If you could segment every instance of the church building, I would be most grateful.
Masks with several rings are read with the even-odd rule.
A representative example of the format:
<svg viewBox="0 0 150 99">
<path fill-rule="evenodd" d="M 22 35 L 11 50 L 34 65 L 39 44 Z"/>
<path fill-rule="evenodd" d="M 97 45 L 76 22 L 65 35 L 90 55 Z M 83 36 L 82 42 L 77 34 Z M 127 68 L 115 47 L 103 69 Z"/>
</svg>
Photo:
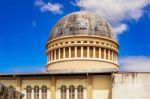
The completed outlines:
<svg viewBox="0 0 150 99">
<path fill-rule="evenodd" d="M 103 18 L 90 12 L 82 11 L 74 12 L 65 16 L 56 23 L 51 32 L 46 47 L 47 62 L 45 67 L 47 72 L 39 73 L 30 73 L 8 74 L 0 74 L 0 83 L 4 84 L 5 86 L 12 87 L 18 91 L 24 94 L 23 99 L 150 99 L 150 82 L 149 84 L 150 78 L 150 73 L 118 72 L 119 66 L 118 61 L 119 45 L 114 32 L 110 24 Z"/>
</svg>

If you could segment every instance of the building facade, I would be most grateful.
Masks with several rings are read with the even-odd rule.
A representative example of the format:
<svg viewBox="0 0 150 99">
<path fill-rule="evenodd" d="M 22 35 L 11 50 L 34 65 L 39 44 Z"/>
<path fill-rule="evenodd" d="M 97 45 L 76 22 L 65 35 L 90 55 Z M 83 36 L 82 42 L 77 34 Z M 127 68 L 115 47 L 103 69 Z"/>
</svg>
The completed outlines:
<svg viewBox="0 0 150 99">
<path fill-rule="evenodd" d="M 119 46 L 116 38 L 112 28 L 106 20 L 99 16 L 89 12 L 79 11 L 81 12 L 75 12 L 68 15 L 59 20 L 53 28 L 47 44 L 46 45 L 47 62 L 46 67 L 46 72 L 42 73 L 15 74 L 0 74 L 0 82 L 8 86 L 12 86 L 18 91 L 25 95 L 24 99 L 149 99 L 150 97 L 148 93 L 150 90 L 149 84 L 141 80 L 150 80 L 150 73 L 126 73 L 128 72 L 122 73 L 118 72 L 119 65 L 118 64 L 118 52 Z M 140 93 L 139 95 L 135 94 L 135 92 Z M 145 88 L 142 91 L 141 88 Z"/>
</svg>

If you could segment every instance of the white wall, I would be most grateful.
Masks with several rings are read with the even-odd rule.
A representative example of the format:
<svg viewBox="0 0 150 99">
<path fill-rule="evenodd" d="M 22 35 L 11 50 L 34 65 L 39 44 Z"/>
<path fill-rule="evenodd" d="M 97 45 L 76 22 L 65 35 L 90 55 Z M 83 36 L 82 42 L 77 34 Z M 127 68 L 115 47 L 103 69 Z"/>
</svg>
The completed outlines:
<svg viewBox="0 0 150 99">
<path fill-rule="evenodd" d="M 112 95 L 112 99 L 150 99 L 150 73 L 115 73 L 113 77 L 114 79 L 113 84 Z"/>
</svg>

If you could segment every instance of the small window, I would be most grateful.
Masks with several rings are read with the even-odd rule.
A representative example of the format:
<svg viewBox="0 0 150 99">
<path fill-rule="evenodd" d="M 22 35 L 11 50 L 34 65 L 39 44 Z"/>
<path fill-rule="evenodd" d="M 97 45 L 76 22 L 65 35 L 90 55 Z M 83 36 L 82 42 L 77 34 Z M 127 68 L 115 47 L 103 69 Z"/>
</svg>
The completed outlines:
<svg viewBox="0 0 150 99">
<path fill-rule="evenodd" d="M 47 99 L 47 87 L 46 86 L 42 86 L 42 99 Z"/>
<path fill-rule="evenodd" d="M 93 43 L 93 41 L 90 41 L 90 43 Z"/>
<path fill-rule="evenodd" d="M 87 41 L 82 42 L 85 43 L 87 43 Z"/>
<path fill-rule="evenodd" d="M 79 85 L 77 89 L 77 98 L 79 99 L 83 99 L 84 98 L 83 95 L 83 89 L 84 89 L 82 85 Z"/>
<path fill-rule="evenodd" d="M 68 42 L 65 42 L 65 44 L 68 44 Z"/>
<path fill-rule="evenodd" d="M 32 91 L 32 90 L 31 86 L 27 86 L 26 89 L 26 99 L 31 99 Z"/>
<path fill-rule="evenodd" d="M 34 99 L 39 99 L 39 86 L 35 86 L 34 89 Z"/>
<path fill-rule="evenodd" d="M 72 84 L 70 87 L 69 85 L 69 99 L 75 99 L 75 88 Z"/>
<path fill-rule="evenodd" d="M 99 44 L 98 40 L 97 42 L 96 40 L 96 44 Z"/>
<path fill-rule="evenodd" d="M 77 41 L 77 43 L 81 43 L 81 41 Z"/>
<path fill-rule="evenodd" d="M 61 86 L 60 91 L 61 89 L 61 99 L 67 99 L 66 95 L 67 96 L 66 94 L 67 90 L 66 86 L 62 85 L 64 86 Z"/>
<path fill-rule="evenodd" d="M 61 42 L 60 45 L 63 45 L 63 42 Z"/>
<path fill-rule="evenodd" d="M 71 43 L 74 43 L 74 41 L 71 41 Z"/>
</svg>

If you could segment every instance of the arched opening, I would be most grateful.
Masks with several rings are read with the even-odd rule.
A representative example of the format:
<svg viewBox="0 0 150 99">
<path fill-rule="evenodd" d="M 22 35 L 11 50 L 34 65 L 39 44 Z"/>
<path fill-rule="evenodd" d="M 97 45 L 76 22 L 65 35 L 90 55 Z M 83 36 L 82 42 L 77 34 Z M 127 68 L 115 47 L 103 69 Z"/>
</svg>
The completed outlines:
<svg viewBox="0 0 150 99">
<path fill-rule="evenodd" d="M 66 93 L 67 89 L 66 86 L 62 85 L 64 86 L 61 86 L 61 99 L 66 99 Z"/>
<path fill-rule="evenodd" d="M 34 89 L 34 99 L 39 99 L 39 86 L 35 86 Z"/>
<path fill-rule="evenodd" d="M 26 99 L 31 99 L 32 95 L 32 90 L 31 86 L 27 86 L 26 89 Z"/>
<path fill-rule="evenodd" d="M 42 99 L 47 99 L 47 86 L 42 86 Z"/>
<path fill-rule="evenodd" d="M 75 99 L 75 88 L 72 84 L 70 87 L 69 85 L 69 99 Z"/>
<path fill-rule="evenodd" d="M 82 85 L 79 85 L 77 89 L 77 99 L 83 99 L 83 89 L 84 89 Z"/>
</svg>

